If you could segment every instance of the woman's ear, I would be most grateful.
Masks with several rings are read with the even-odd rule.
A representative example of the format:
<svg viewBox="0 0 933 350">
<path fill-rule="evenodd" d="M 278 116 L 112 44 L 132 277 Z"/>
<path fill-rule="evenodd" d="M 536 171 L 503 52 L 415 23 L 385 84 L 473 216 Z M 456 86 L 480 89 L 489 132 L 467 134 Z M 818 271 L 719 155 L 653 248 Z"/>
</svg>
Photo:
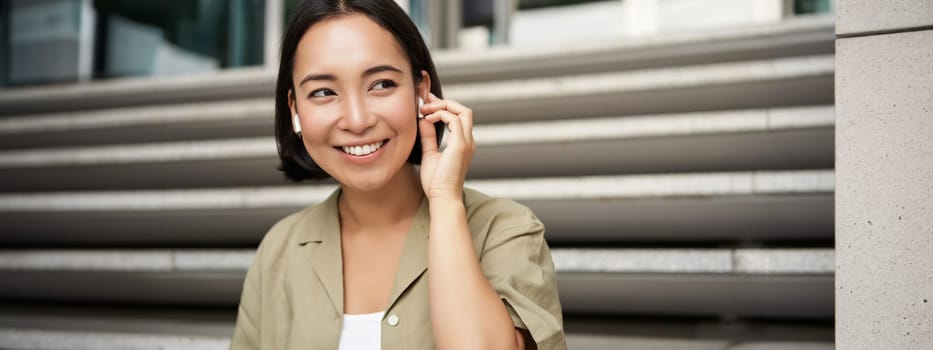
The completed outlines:
<svg viewBox="0 0 933 350">
<path fill-rule="evenodd" d="M 431 79 L 429 75 L 425 70 L 420 70 L 421 79 L 417 87 L 417 97 L 422 97 L 426 102 L 428 99 L 427 97 L 431 90 Z"/>
<path fill-rule="evenodd" d="M 301 128 L 299 116 L 297 112 L 296 103 L 294 96 L 293 90 L 289 90 L 288 97 L 288 101 L 289 107 L 291 114 L 291 121 L 293 132 L 297 135 L 301 136 Z"/>
<path fill-rule="evenodd" d="M 295 98 L 294 90 L 290 89 L 288 92 L 287 96 L 288 104 L 290 110 L 290 114 L 293 115 L 297 114 L 297 111 L 295 105 L 296 101 Z"/>
</svg>

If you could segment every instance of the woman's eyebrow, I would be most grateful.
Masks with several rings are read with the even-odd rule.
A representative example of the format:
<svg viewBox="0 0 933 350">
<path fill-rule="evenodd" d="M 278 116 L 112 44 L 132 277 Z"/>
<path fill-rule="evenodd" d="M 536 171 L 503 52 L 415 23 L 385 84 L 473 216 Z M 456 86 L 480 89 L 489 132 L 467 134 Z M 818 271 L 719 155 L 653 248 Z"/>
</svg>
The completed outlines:
<svg viewBox="0 0 933 350">
<path fill-rule="evenodd" d="M 302 79 L 298 85 L 300 86 L 309 81 L 314 80 L 320 80 L 337 81 L 336 77 L 332 74 L 308 74 Z"/>
<path fill-rule="evenodd" d="M 400 74 L 403 74 L 402 70 L 393 66 L 389 65 L 379 65 L 370 68 L 364 71 L 362 75 L 363 77 L 374 74 L 386 71 L 391 71 L 396 72 Z"/>
<path fill-rule="evenodd" d="M 396 72 L 400 74 L 403 74 L 402 70 L 398 68 L 391 65 L 379 65 L 366 69 L 362 74 L 363 77 L 374 74 L 382 72 L 389 71 Z M 336 81 L 337 79 L 335 75 L 331 74 L 308 74 L 302 79 L 298 85 L 300 86 L 309 81 L 313 80 L 317 80 Z"/>
</svg>

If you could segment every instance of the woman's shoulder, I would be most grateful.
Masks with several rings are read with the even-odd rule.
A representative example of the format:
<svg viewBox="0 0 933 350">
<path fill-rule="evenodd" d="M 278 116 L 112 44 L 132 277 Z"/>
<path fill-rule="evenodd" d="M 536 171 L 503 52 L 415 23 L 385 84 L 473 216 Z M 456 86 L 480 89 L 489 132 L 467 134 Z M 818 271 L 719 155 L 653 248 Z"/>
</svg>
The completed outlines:
<svg viewBox="0 0 933 350">
<path fill-rule="evenodd" d="M 274 223 L 263 237 L 260 246 L 265 250 L 278 250 L 282 247 L 295 243 L 296 244 L 303 240 L 309 240 L 307 236 L 311 231 L 308 223 L 318 223 L 327 221 L 325 217 L 327 215 L 329 200 L 325 200 L 288 215 Z"/>
<path fill-rule="evenodd" d="M 520 227 L 531 228 L 542 226 L 540 222 L 531 209 L 524 205 L 508 198 L 502 198 L 492 197 L 474 189 L 464 188 L 464 203 L 466 207 L 468 221 L 471 227 L 481 226 L 490 229 L 508 229 Z"/>
<path fill-rule="evenodd" d="M 288 215 L 280 219 L 274 224 L 270 228 L 264 236 L 262 241 L 266 244 L 285 242 L 294 236 L 294 232 L 297 232 L 296 228 L 299 222 L 310 213 L 313 212 L 317 205 L 313 205 Z"/>
</svg>

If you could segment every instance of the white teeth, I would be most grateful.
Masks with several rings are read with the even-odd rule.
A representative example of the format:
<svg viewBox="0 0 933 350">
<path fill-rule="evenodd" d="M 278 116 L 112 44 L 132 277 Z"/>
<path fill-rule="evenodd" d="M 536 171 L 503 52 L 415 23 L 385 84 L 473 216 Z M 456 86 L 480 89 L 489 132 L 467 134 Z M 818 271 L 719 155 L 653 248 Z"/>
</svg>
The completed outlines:
<svg viewBox="0 0 933 350">
<path fill-rule="evenodd" d="M 357 156 L 362 156 L 370 154 L 378 150 L 383 145 L 384 141 L 380 141 L 375 143 L 361 146 L 343 146 L 342 150 L 346 153 Z"/>
</svg>

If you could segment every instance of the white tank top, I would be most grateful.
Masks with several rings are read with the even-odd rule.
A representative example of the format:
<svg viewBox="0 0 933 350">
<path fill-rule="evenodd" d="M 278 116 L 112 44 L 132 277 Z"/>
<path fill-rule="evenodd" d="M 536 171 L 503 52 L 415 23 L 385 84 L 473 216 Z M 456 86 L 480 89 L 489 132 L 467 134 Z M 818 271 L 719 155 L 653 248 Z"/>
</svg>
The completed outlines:
<svg viewBox="0 0 933 350">
<path fill-rule="evenodd" d="M 381 322 L 385 311 L 381 312 L 366 314 L 345 314 L 343 317 L 343 324 L 339 342 L 338 350 L 381 350 Z"/>
</svg>

